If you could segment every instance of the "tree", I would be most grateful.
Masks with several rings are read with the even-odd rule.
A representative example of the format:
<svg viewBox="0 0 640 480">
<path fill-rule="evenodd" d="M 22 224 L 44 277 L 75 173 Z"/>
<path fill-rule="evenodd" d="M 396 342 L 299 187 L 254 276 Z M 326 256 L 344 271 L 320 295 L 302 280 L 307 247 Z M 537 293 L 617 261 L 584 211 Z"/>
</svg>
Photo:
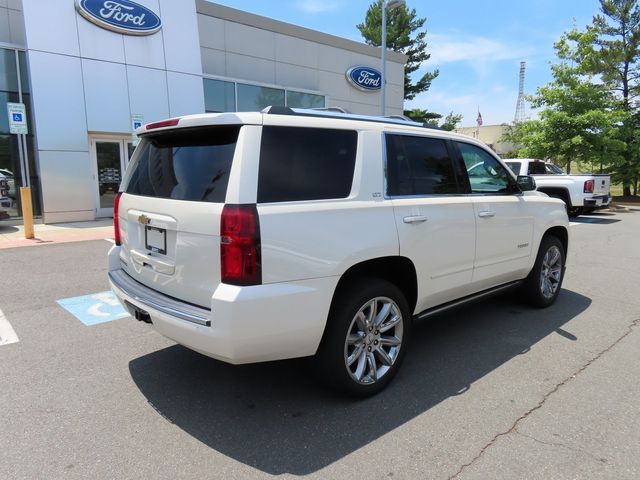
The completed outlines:
<svg viewBox="0 0 640 480">
<path fill-rule="evenodd" d="M 619 112 L 613 108 L 615 102 L 605 85 L 595 82 L 591 76 L 581 74 L 579 70 L 564 62 L 552 66 L 553 81 L 537 90 L 537 94 L 529 99 L 533 107 L 542 109 L 537 120 L 533 120 L 517 123 L 504 139 L 524 146 L 517 154 L 522 157 L 550 159 L 570 173 L 572 163 L 593 163 L 604 159 L 605 154 L 608 161 L 618 158 L 624 146 L 617 138 L 619 127 L 623 118 Z M 561 43 L 557 43 L 556 49 L 562 48 Z"/>
<path fill-rule="evenodd" d="M 414 121 L 441 128 L 444 130 L 450 131 L 454 130 L 461 121 L 463 117 L 461 114 L 455 114 L 451 112 L 440 122 L 442 115 L 437 113 L 417 108 L 410 110 L 404 110 L 404 115 Z"/>
<path fill-rule="evenodd" d="M 624 145 L 620 162 L 613 162 L 615 176 L 623 183 L 624 195 L 631 195 L 631 184 L 636 194 L 640 173 L 640 139 L 638 134 L 640 106 L 638 102 L 640 95 L 640 6 L 637 0 L 600 0 L 600 14 L 594 16 L 592 24 L 583 31 L 574 29 L 563 36 L 558 44 L 559 57 L 576 63 L 576 68 L 585 75 L 595 75 L 601 80 L 604 86 L 614 97 L 618 104 L 614 108 L 621 110 L 621 125 L 617 132 L 620 140 Z"/>
<path fill-rule="evenodd" d="M 405 5 L 387 12 L 387 48 L 408 55 L 404 73 L 404 100 L 411 100 L 418 94 L 428 90 L 432 82 L 438 75 L 438 70 L 425 73 L 413 84 L 410 76 L 419 69 L 423 62 L 427 61 L 431 55 L 426 52 L 427 45 L 425 41 L 427 30 L 423 27 L 427 18 L 416 18 L 416 9 L 409 10 Z M 364 23 L 356 25 L 368 45 L 381 47 L 382 2 L 376 1 L 367 10 Z"/>
</svg>

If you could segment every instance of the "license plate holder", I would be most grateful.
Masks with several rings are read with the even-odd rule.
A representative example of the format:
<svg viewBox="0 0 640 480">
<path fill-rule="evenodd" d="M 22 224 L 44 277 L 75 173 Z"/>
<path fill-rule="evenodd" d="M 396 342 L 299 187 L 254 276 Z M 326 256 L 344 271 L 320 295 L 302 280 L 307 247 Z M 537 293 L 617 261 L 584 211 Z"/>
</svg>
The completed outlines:
<svg viewBox="0 0 640 480">
<path fill-rule="evenodd" d="M 166 229 L 150 226 L 146 225 L 145 228 L 145 248 L 152 252 L 161 254 L 166 255 Z"/>
</svg>

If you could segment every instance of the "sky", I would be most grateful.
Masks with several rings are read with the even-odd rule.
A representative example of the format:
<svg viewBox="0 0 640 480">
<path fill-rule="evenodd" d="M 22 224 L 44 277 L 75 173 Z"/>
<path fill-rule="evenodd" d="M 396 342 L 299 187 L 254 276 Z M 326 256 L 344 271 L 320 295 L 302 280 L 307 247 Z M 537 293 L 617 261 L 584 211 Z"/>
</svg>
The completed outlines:
<svg viewBox="0 0 640 480">
<path fill-rule="evenodd" d="M 598 11 L 599 0 L 450 0 L 446 1 L 426 0 L 406 0 L 408 7 L 416 9 L 418 17 L 425 18 L 427 50 L 432 56 L 417 73 L 438 69 L 440 73 L 428 91 L 405 103 L 405 108 L 419 108 L 445 114 L 452 112 L 464 115 L 460 126 L 475 126 L 479 108 L 485 125 L 511 123 L 514 117 L 518 93 L 519 61 L 526 61 L 525 93 L 531 94 L 551 80 L 550 63 L 555 60 L 553 45 L 561 35 L 575 24 L 579 28 L 584 28 Z M 331 34 L 363 42 L 356 25 L 362 22 L 371 0 L 281 0 L 275 1 L 253 0 L 214 0 L 220 4 Z M 526 114 L 536 116 L 527 106 Z"/>
</svg>

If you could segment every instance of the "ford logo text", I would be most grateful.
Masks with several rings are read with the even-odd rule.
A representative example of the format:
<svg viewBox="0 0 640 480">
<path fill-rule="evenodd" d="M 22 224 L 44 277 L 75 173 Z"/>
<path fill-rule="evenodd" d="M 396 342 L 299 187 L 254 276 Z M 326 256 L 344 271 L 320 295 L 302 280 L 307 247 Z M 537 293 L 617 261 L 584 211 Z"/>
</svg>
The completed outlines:
<svg viewBox="0 0 640 480">
<path fill-rule="evenodd" d="M 381 89 L 382 81 L 382 75 L 380 71 L 370 67 L 358 66 L 355 67 L 351 67 L 346 73 L 347 80 L 356 88 L 363 91 L 376 91 Z"/>
<path fill-rule="evenodd" d="M 144 6 L 129 0 L 76 0 L 76 8 L 83 17 L 93 23 L 103 28 L 119 33 L 131 35 L 149 35 L 158 31 L 161 27 L 161 19 L 152 11 Z"/>
</svg>

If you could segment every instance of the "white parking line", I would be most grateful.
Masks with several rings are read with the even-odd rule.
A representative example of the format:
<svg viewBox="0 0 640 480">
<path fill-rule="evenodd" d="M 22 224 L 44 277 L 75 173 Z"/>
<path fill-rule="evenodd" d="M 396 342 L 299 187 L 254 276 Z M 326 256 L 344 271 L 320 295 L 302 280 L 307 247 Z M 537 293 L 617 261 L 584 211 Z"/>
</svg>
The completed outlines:
<svg viewBox="0 0 640 480">
<path fill-rule="evenodd" d="M 6 318 L 1 309 L 0 312 L 0 346 L 9 344 L 19 342 L 19 340 L 13 328 L 9 322 Z"/>
<path fill-rule="evenodd" d="M 115 244 L 115 240 L 110 238 L 105 238 L 104 240 L 110 243 Z"/>
</svg>

